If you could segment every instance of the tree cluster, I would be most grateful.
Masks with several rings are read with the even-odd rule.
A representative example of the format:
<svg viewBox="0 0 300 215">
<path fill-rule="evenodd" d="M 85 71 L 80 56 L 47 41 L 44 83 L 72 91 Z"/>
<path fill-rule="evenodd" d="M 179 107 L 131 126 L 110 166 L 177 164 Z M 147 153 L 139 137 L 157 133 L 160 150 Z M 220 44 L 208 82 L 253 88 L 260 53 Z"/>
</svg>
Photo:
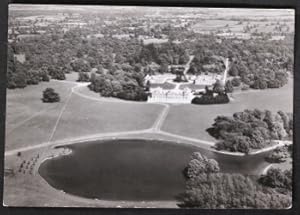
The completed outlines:
<svg viewBox="0 0 300 215">
<path fill-rule="evenodd" d="M 7 87 L 11 89 L 18 88 L 23 88 L 27 86 L 28 85 L 35 85 L 42 81 L 49 81 L 49 78 L 47 70 L 43 67 L 36 69 L 38 68 L 32 68 L 27 64 L 23 64 L 18 61 L 14 56 L 11 47 L 9 47 L 8 50 L 8 57 L 7 78 Z"/>
<path fill-rule="evenodd" d="M 205 92 L 200 96 L 196 96 L 196 97 L 192 99 L 191 103 L 194 104 L 222 104 L 229 103 L 229 98 L 226 92 L 227 90 L 228 92 L 227 86 L 225 89 L 220 83 L 220 81 L 217 81 L 214 85 L 212 90 L 210 90 L 206 85 L 205 90 Z"/>
<path fill-rule="evenodd" d="M 232 117 L 224 116 L 218 116 L 215 121 L 212 127 L 208 129 L 208 132 L 220 141 L 216 145 L 217 150 L 225 150 L 235 152 L 249 153 L 250 150 L 263 148 L 270 144 L 272 140 L 281 140 L 292 136 L 293 128 L 293 115 L 290 113 L 285 113 L 282 111 L 278 111 L 277 113 L 273 113 L 267 110 L 263 111 L 257 109 L 253 110 L 246 110 L 242 112 L 234 113 Z"/>
<path fill-rule="evenodd" d="M 278 168 L 271 168 L 267 171 L 266 175 L 262 175 L 258 180 L 262 185 L 267 186 L 272 188 L 276 188 L 277 191 L 283 193 L 293 192 L 292 191 L 292 169 L 286 170 L 284 170 L 284 171 Z"/>
<path fill-rule="evenodd" d="M 189 55 L 184 45 L 180 44 L 176 44 L 171 42 L 166 42 L 168 43 L 143 45 L 140 54 L 139 53 L 140 60 L 142 64 L 154 62 L 158 64 L 162 67 L 173 64 L 177 65 L 179 64 L 183 64 L 187 63 L 189 59 Z M 161 72 L 168 72 L 161 69 Z"/>
<path fill-rule="evenodd" d="M 288 38 L 282 41 L 271 41 L 267 39 L 257 39 L 245 40 L 241 43 L 236 44 L 234 39 L 224 39 L 220 42 L 216 44 L 216 38 L 211 35 L 206 37 L 204 36 L 197 40 L 191 48 L 195 56 L 190 70 L 194 73 L 198 74 L 204 71 L 206 72 L 219 73 L 224 71 L 224 65 L 222 57 L 229 57 L 231 60 L 231 64 L 228 72 L 230 76 L 239 77 L 241 82 L 255 89 L 278 88 L 286 84 L 288 80 L 288 72 L 293 72 L 293 45 Z M 235 80 L 233 84 L 238 84 Z"/>
<path fill-rule="evenodd" d="M 262 208 L 273 209 L 286 208 L 291 205 L 291 196 L 278 192 L 272 188 L 263 184 L 257 182 L 257 178 L 253 176 L 247 176 L 235 173 L 232 174 L 228 173 L 219 173 L 218 163 L 214 160 L 209 159 L 199 153 L 194 153 L 188 166 L 187 169 L 188 176 L 186 182 L 186 191 L 178 198 L 180 202 L 178 205 L 184 208 L 205 208 L 214 209 L 247 208 L 249 209 L 254 208 Z"/>
<path fill-rule="evenodd" d="M 275 149 L 267 156 L 266 157 L 266 161 L 270 162 L 271 163 L 280 163 L 285 162 L 290 155 L 290 153 L 288 149 L 288 146 L 282 146 L 284 147 L 279 147 Z"/>
<path fill-rule="evenodd" d="M 144 74 L 141 72 L 137 72 L 133 70 L 129 71 L 130 70 L 124 71 L 123 69 L 118 70 L 114 71 L 110 71 L 110 73 L 97 75 L 96 74 L 92 74 L 90 79 L 91 83 L 89 86 L 90 89 L 96 92 L 99 92 L 101 96 L 108 97 L 115 97 L 127 100 L 143 101 L 147 100 L 147 95 L 144 84 L 143 80 Z"/>
</svg>

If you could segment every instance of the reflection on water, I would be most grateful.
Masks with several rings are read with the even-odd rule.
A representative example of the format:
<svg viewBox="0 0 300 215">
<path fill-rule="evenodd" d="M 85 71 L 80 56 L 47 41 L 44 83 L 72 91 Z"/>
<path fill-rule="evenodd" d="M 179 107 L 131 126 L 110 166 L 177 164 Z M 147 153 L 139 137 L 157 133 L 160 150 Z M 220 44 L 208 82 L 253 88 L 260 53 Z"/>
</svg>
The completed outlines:
<svg viewBox="0 0 300 215">
<path fill-rule="evenodd" d="M 70 147 L 74 152 L 66 156 L 62 156 L 47 160 L 41 164 L 39 171 L 40 175 L 53 187 L 71 194 L 89 198 L 94 198 L 112 200 L 172 200 L 180 193 L 184 191 L 185 180 L 182 173 L 187 164 L 192 153 L 198 151 L 210 158 L 216 159 L 219 163 L 222 172 L 235 172 L 249 174 L 258 174 L 267 165 L 264 161 L 265 154 L 241 157 L 215 153 L 195 146 L 181 144 L 164 141 L 154 140 L 122 139 L 124 140 L 106 140 L 74 144 Z"/>
</svg>

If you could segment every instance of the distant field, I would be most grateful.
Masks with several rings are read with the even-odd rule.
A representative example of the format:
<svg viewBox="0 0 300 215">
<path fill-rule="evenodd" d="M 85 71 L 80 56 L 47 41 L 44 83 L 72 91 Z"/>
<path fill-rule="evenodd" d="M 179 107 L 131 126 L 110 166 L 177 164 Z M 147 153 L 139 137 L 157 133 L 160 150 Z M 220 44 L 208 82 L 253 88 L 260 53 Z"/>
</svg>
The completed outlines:
<svg viewBox="0 0 300 215">
<path fill-rule="evenodd" d="M 152 44 L 157 44 L 164 43 L 168 42 L 168 39 L 163 39 L 152 38 L 148 39 L 144 39 L 143 42 L 145 45 Z"/>
<path fill-rule="evenodd" d="M 226 30 L 230 29 L 231 32 L 236 33 L 243 33 L 244 29 L 247 25 L 252 26 L 256 25 L 256 27 L 250 30 L 252 31 L 249 32 L 254 32 L 254 31 L 266 33 L 271 32 L 269 33 L 274 33 L 274 29 L 277 24 L 277 20 L 271 19 L 267 19 L 264 21 L 257 20 L 241 21 L 242 22 L 237 21 L 221 19 L 208 19 L 194 25 L 192 27 L 193 30 L 200 33 L 202 32 L 211 31 Z M 294 31 L 294 22 L 291 20 L 287 22 L 279 21 L 280 24 L 286 24 L 289 26 L 289 30 L 287 32 L 287 28 L 283 28 L 282 31 L 286 33 L 290 33 Z M 261 17 L 262 20 L 265 17 Z"/>
<path fill-rule="evenodd" d="M 184 105 L 172 105 L 169 113 L 162 128 L 162 130 L 180 135 L 192 137 L 210 141 L 214 140 L 206 131 L 207 128 L 211 127 L 215 117 L 219 115 L 231 115 L 235 112 L 243 111 L 245 109 L 253 109 L 257 108 L 263 110 L 267 109 L 273 111 L 282 110 L 288 112 L 293 112 L 292 84 L 290 80 L 290 83 L 282 88 L 247 92 L 238 94 L 233 94 L 234 100 L 228 104 L 218 105 L 192 105 L 188 104 Z"/>
<path fill-rule="evenodd" d="M 229 28 L 230 27 L 235 25 L 239 22 L 237 21 L 226 20 L 216 19 L 208 19 L 194 25 L 192 28 L 195 32 L 199 32 L 206 31 L 217 30 L 225 28 L 225 27 L 227 24 Z"/>
</svg>

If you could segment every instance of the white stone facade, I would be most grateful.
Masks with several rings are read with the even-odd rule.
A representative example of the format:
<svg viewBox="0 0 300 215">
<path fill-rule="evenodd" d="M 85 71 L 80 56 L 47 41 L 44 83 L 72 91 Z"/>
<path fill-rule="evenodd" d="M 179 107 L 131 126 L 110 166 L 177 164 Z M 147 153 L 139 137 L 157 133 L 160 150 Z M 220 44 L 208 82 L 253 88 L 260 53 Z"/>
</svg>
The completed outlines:
<svg viewBox="0 0 300 215">
<path fill-rule="evenodd" d="M 148 96 L 148 102 L 153 103 L 190 103 L 193 98 L 195 97 L 191 91 L 191 90 L 187 88 L 183 90 L 178 89 L 166 90 L 163 89 L 159 87 L 155 88 L 150 89 L 151 95 Z"/>
</svg>

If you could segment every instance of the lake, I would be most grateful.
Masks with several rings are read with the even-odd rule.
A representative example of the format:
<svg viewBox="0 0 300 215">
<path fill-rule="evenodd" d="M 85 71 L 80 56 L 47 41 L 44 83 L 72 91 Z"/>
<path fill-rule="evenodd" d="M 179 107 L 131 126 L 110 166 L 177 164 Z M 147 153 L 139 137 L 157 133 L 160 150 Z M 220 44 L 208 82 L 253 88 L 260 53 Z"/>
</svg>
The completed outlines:
<svg viewBox="0 0 300 215">
<path fill-rule="evenodd" d="M 134 139 L 112 139 L 81 143 L 65 146 L 72 150 L 71 154 L 48 159 L 42 163 L 39 169 L 39 173 L 52 187 L 70 194 L 83 197 L 110 200 L 131 200 L 135 201 L 166 200 L 174 200 L 178 195 L 184 191 L 185 185 L 185 179 L 182 172 L 189 162 L 191 154 L 196 151 L 200 152 L 210 158 L 216 159 L 219 163 L 222 172 L 234 172 L 248 174 L 259 174 L 267 164 L 264 160 L 266 153 L 262 154 L 242 157 L 221 154 L 190 145 L 158 140 Z"/>
</svg>

